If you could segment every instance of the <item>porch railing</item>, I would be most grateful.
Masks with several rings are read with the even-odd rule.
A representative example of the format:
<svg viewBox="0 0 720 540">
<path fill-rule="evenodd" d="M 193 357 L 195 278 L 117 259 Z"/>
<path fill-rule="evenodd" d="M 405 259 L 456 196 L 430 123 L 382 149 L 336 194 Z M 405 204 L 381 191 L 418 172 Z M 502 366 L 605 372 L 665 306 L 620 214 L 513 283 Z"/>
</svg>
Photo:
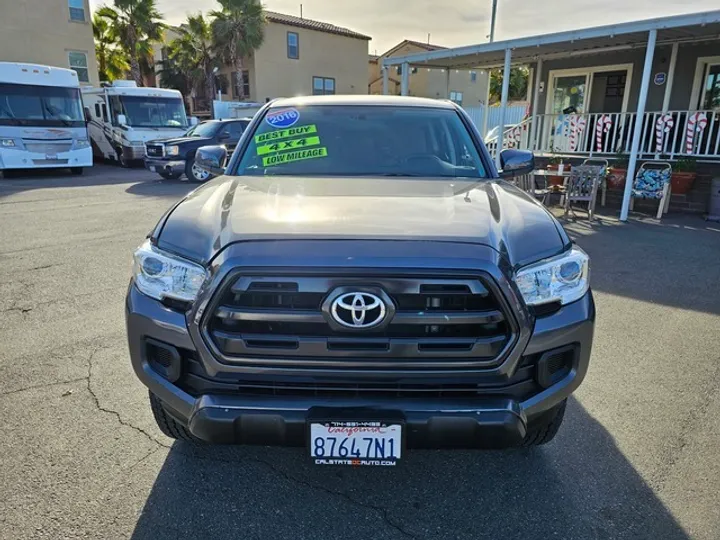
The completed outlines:
<svg viewBox="0 0 720 540">
<path fill-rule="evenodd" d="M 517 126 L 505 130 L 503 148 L 513 148 L 530 149 L 541 155 L 554 154 L 588 156 L 606 156 L 620 153 L 629 154 L 635 125 L 638 120 L 636 113 L 590 113 L 586 114 L 552 114 L 538 115 L 534 131 L 531 117 Z M 642 118 L 642 134 L 638 156 L 645 158 L 677 159 L 684 157 L 692 157 L 700 159 L 720 159 L 720 111 L 671 111 L 645 113 Z M 489 150 L 494 154 L 497 141 L 488 143 Z"/>
</svg>

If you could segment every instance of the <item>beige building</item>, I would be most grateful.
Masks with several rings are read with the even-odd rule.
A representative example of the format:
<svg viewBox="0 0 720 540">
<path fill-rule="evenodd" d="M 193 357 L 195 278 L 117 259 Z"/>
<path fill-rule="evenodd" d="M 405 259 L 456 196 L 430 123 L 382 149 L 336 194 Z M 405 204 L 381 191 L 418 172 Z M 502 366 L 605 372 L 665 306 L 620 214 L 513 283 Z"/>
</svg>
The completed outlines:
<svg viewBox="0 0 720 540">
<path fill-rule="evenodd" d="M 243 88 L 244 101 L 261 102 L 274 98 L 319 94 L 367 94 L 367 61 L 369 36 L 327 23 L 274 12 L 265 11 L 267 23 L 263 45 L 244 61 Z M 227 65 L 219 73 L 228 84 L 223 91 L 223 99 L 236 100 L 241 93 L 237 83 L 238 79 L 232 67 Z M 207 96 L 196 97 L 192 101 L 197 104 L 204 103 L 202 107 L 193 107 L 193 114 L 207 107 Z M 168 31 L 166 37 L 167 42 L 177 36 L 176 32 Z M 156 61 L 162 59 L 161 53 L 156 50 Z"/>
<path fill-rule="evenodd" d="M 450 99 L 461 105 L 468 107 L 479 106 L 484 104 L 486 98 L 488 74 L 486 70 L 450 70 L 449 79 L 447 70 L 422 68 L 411 68 L 409 79 L 409 95 L 414 96 L 440 99 Z M 370 55 L 368 65 L 368 89 L 370 94 L 383 94 L 383 81 L 381 69 L 382 58 L 398 56 L 404 56 L 408 54 L 444 49 L 445 47 L 409 40 L 405 40 L 381 55 Z M 401 67 L 393 68 L 388 75 L 388 94 L 401 95 Z"/>
<path fill-rule="evenodd" d="M 91 14 L 88 0 L 0 0 L 0 61 L 33 63 L 75 69 L 78 73 L 80 81 L 97 86 L 99 84 L 91 20 Z"/>
</svg>

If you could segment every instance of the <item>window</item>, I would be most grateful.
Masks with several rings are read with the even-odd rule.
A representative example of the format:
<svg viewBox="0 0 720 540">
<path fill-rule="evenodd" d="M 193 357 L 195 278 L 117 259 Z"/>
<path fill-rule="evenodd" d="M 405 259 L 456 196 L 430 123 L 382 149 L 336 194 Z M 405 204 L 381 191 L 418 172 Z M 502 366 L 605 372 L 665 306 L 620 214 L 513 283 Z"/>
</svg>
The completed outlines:
<svg viewBox="0 0 720 540">
<path fill-rule="evenodd" d="M 313 95 L 335 95 L 335 78 L 313 77 Z"/>
<path fill-rule="evenodd" d="M 247 138 L 249 146 L 243 154 L 236 170 L 231 170 L 229 174 L 262 176 L 329 175 L 358 177 L 353 193 L 371 196 L 376 183 L 368 181 L 367 194 L 360 191 L 363 176 L 375 176 L 394 177 L 390 180 L 397 183 L 397 196 L 414 197 L 435 197 L 439 192 L 423 183 L 423 187 L 411 186 L 403 188 L 404 177 L 466 178 L 453 187 L 462 192 L 463 186 L 487 176 L 469 131 L 454 110 L 397 106 L 377 107 L 337 105 L 307 105 L 302 108 L 301 120 L 293 126 L 294 133 L 277 129 L 266 122 L 258 122 L 256 131 Z"/>
<path fill-rule="evenodd" d="M 85 11 L 84 0 L 68 0 L 69 10 L 70 16 L 70 20 L 73 21 L 85 22 Z"/>
<path fill-rule="evenodd" d="M 4 83 L 0 83 L 0 126 L 10 125 L 17 126 L 82 127 L 85 121 L 79 89 Z"/>
<path fill-rule="evenodd" d="M 246 99 L 250 97 L 250 93 L 249 70 L 242 70 L 242 94 L 240 91 L 239 83 L 236 71 L 231 74 L 232 75 L 234 98 L 239 98 L 241 97 Z"/>
<path fill-rule="evenodd" d="M 399 64 L 396 68 L 396 73 L 398 76 L 402 75 L 402 66 L 400 65 Z"/>
<path fill-rule="evenodd" d="M 125 115 L 128 127 L 187 127 L 187 121 L 183 101 L 178 98 L 135 96 L 121 95 L 123 96 L 110 96 L 110 101 L 113 121 L 113 125 L 118 125 L 118 115 Z"/>
<path fill-rule="evenodd" d="M 462 105 L 463 96 L 463 92 L 456 92 L 452 91 L 454 92 L 450 92 L 450 100 L 459 105 Z"/>
<path fill-rule="evenodd" d="M 100 104 L 95 103 L 95 115 L 98 119 L 99 118 L 101 117 L 101 113 Z"/>
<path fill-rule="evenodd" d="M 87 59 L 87 54 L 83 52 L 69 52 L 68 55 L 70 68 L 76 71 L 80 82 L 90 82 L 89 77 L 89 73 Z"/>
<path fill-rule="evenodd" d="M 475 71 L 470 71 L 470 80 L 472 83 L 476 83 L 477 81 L 477 72 Z"/>
<path fill-rule="evenodd" d="M 720 110 L 720 64 L 708 64 L 700 103 L 700 109 L 709 111 Z"/>
<path fill-rule="evenodd" d="M 288 58 L 293 59 L 299 59 L 299 35 L 294 32 L 287 32 L 287 54 Z"/>
</svg>

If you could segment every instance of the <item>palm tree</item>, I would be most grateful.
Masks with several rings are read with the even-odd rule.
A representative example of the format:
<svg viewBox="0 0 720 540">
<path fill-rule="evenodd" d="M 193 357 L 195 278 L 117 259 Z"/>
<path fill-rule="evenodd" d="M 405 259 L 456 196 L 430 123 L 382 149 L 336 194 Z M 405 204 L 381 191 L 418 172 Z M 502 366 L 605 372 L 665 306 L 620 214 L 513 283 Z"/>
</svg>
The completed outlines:
<svg viewBox="0 0 720 540">
<path fill-rule="evenodd" d="M 215 76 L 214 69 L 220 65 L 213 51 L 212 30 L 210 22 L 200 12 L 196 15 L 189 15 L 187 22 L 179 28 L 180 36 L 169 44 L 168 57 L 189 79 L 193 88 L 198 92 L 203 86 L 207 97 L 212 98 L 215 93 Z"/>
<path fill-rule="evenodd" d="M 140 87 L 143 83 L 141 69 L 141 58 L 147 55 L 151 47 L 152 42 L 161 40 L 164 26 L 160 20 L 161 16 L 155 5 L 155 0 L 114 0 L 114 7 L 106 6 L 100 8 L 97 12 L 98 16 L 108 20 L 111 28 L 129 59 L 131 76 Z"/>
<path fill-rule="evenodd" d="M 235 70 L 237 79 L 237 87 L 240 94 L 237 98 L 241 100 L 245 98 L 243 88 L 243 58 L 252 54 L 254 50 L 260 47 L 264 38 L 265 20 L 261 0 L 218 0 L 222 10 L 210 12 L 213 18 L 212 27 L 213 39 L 218 55 L 232 65 Z"/>
<path fill-rule="evenodd" d="M 96 13 L 94 14 L 92 22 L 96 56 L 98 61 L 100 81 L 108 81 L 123 78 L 129 69 L 129 65 L 126 53 L 120 47 L 118 39 L 107 19 L 100 16 Z"/>
</svg>

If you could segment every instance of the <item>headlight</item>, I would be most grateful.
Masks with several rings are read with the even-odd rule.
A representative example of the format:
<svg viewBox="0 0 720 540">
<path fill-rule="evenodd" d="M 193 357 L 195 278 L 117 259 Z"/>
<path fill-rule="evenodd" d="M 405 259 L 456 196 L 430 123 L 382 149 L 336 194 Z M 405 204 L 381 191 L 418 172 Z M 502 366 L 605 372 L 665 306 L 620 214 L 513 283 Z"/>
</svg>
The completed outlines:
<svg viewBox="0 0 720 540">
<path fill-rule="evenodd" d="M 75 148 L 78 149 L 87 148 L 91 145 L 87 139 L 77 139 L 75 142 Z"/>
<path fill-rule="evenodd" d="M 165 149 L 165 155 L 168 156 L 177 156 L 179 153 L 179 147 L 177 146 L 166 146 Z"/>
<path fill-rule="evenodd" d="M 515 281 L 524 298 L 527 305 L 535 305 L 558 301 L 563 305 L 570 303 L 582 297 L 589 290 L 589 258 L 586 253 L 577 247 L 573 247 L 571 250 L 559 256 L 520 269 L 516 274 Z"/>
<path fill-rule="evenodd" d="M 148 239 L 134 252 L 134 267 L 133 271 L 135 283 L 140 291 L 149 296 L 158 300 L 169 298 L 185 301 L 194 301 L 206 277 L 205 269 L 201 266 L 176 256 L 164 252 L 153 246 Z"/>
<path fill-rule="evenodd" d="M 0 145 L 4 147 L 15 147 L 15 144 L 14 139 L 4 138 L 0 140 Z"/>
</svg>

